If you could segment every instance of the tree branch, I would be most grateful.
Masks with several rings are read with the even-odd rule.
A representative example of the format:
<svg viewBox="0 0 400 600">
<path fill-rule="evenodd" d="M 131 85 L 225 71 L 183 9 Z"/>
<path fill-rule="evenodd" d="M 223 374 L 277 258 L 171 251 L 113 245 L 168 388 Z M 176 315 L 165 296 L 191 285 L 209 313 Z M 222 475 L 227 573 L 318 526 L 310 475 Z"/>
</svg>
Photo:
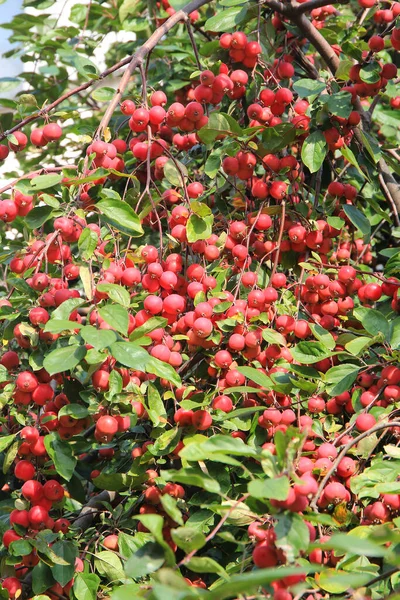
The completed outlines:
<svg viewBox="0 0 400 600">
<path fill-rule="evenodd" d="M 304 35 L 311 43 L 320 55 L 332 73 L 335 74 L 340 62 L 338 57 L 331 46 L 318 30 L 313 25 L 304 14 L 300 14 L 300 16 L 293 16 L 292 19 L 293 23 L 297 26 Z"/>
<path fill-rule="evenodd" d="M 320 55 L 334 76 L 339 65 L 340 60 L 330 45 L 327 41 L 308 19 L 303 13 L 299 16 L 292 16 L 291 19 L 297 26 L 312 44 Z M 395 207 L 398 214 L 400 211 L 400 186 L 393 176 L 385 160 L 382 157 L 377 164 L 377 169 L 380 175 L 380 183 L 384 194 L 391 205 Z M 366 113 L 362 107 L 361 102 L 357 98 L 356 108 L 364 121 L 366 115 L 371 116 L 368 112 Z M 354 130 L 355 137 L 362 147 L 363 142 L 359 129 Z M 314 3 L 314 0 L 309 1 Z"/>
<path fill-rule="evenodd" d="M 278 0 L 262 0 L 262 3 L 268 7 L 269 8 L 283 15 L 289 15 L 290 11 L 292 10 L 290 6 L 284 4 Z"/>
<path fill-rule="evenodd" d="M 102 491 L 101 493 L 91 499 L 82 509 L 80 513 L 74 522 L 74 526 L 83 530 L 87 529 L 91 523 L 95 515 L 98 513 L 98 509 L 101 508 L 103 502 L 112 502 L 116 496 L 116 492 L 106 491 Z"/>
<path fill-rule="evenodd" d="M 312 509 L 318 512 L 317 502 L 321 495 L 328 481 L 337 468 L 340 462 L 346 455 L 351 448 L 363 439 L 380 430 L 393 427 L 400 427 L 400 421 L 393 421 L 388 423 L 379 423 L 369 430 L 362 433 L 347 444 L 343 448 L 336 458 L 332 466 L 321 481 L 318 489 L 310 505 Z"/>
<path fill-rule="evenodd" d="M 142 63 L 144 59 L 155 47 L 165 34 L 166 35 L 178 22 L 186 20 L 187 15 L 196 10 L 211 0 L 194 0 L 174 14 L 164 23 L 158 28 L 154 32 L 132 57 L 126 70 L 121 80 L 117 91 L 102 118 L 96 133 L 94 137 L 97 138 L 101 136 L 103 131 L 108 125 L 115 110 L 119 103 L 133 73 L 138 66 Z"/>
<path fill-rule="evenodd" d="M 44 167 L 38 170 L 31 172 L 20 177 L 14 180 L 2 188 L 0 190 L 0 194 L 7 190 L 11 188 L 20 181 L 24 179 L 30 179 L 36 176 L 38 176 L 44 173 L 54 173 L 62 171 L 63 169 L 67 169 L 76 170 L 78 166 L 74 165 L 63 165 L 65 166 L 51 167 Z"/>
<path fill-rule="evenodd" d="M 146 55 L 151 51 L 166 33 L 180 21 L 185 19 L 187 15 L 204 5 L 210 2 L 210 0 L 194 0 L 177 12 L 158 28 L 154 32 L 143 46 L 134 54 L 120 61 L 104 71 L 96 78 L 86 82 L 66 92 L 55 101 L 34 114 L 27 117 L 8 130 L 0 134 L 0 142 L 14 132 L 48 114 L 56 107 L 67 99 L 91 87 L 111 74 L 128 64 L 128 69 L 124 74 L 119 87 L 115 96 L 107 110 L 98 129 L 98 135 L 107 125 L 116 107 L 117 106 L 133 72 Z"/>
<path fill-rule="evenodd" d="M 381 158 L 378 163 L 377 167 L 385 186 L 382 185 L 383 190 L 385 195 L 389 197 L 389 203 L 391 198 L 392 199 L 397 212 L 398 214 L 400 211 L 400 186 L 393 176 L 385 160 Z"/>
<path fill-rule="evenodd" d="M 337 4 L 344 4 L 344 2 L 340 2 L 340 0 L 331 0 L 333 1 L 325 0 L 308 0 L 307 2 L 300 4 L 296 5 L 296 10 L 297 14 L 303 14 L 312 10 L 316 8 L 321 8 L 325 6 Z"/>
</svg>

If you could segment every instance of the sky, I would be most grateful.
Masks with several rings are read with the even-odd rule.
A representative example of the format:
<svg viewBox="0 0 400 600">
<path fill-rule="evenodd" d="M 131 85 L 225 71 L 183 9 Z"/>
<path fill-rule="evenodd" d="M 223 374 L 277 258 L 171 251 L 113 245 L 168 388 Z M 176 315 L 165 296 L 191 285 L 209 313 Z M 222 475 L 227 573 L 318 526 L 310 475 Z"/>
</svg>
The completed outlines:
<svg viewBox="0 0 400 600">
<path fill-rule="evenodd" d="M 0 77 L 16 77 L 24 68 L 28 69 L 32 66 L 31 63 L 22 64 L 18 58 L 12 58 L 2 59 L 1 55 L 12 47 L 7 39 L 10 30 L 0 28 Z M 95 50 L 93 60 L 101 72 L 105 67 L 105 62 L 104 58 L 110 45 L 116 42 L 125 42 L 136 39 L 134 32 L 116 31 L 106 35 L 102 42 Z M 58 16 L 62 10 L 62 14 L 58 21 L 58 26 L 64 26 L 69 24 L 68 18 L 71 7 L 79 0 L 56 0 L 51 7 L 47 8 L 46 12 Z M 5 4 L 0 4 L 0 23 L 9 22 L 13 16 L 23 11 L 22 5 L 24 0 L 6 0 Z M 12 152 L 3 164 L 0 164 L 0 181 L 2 184 L 8 182 L 5 176 L 7 172 L 18 168 L 18 164 L 15 160 Z M 111 79 L 107 80 L 107 85 L 117 87 L 118 76 L 114 81 Z M 13 94 L 21 90 L 17 88 L 7 95 L 1 94 L 2 97 L 13 98 Z M 27 9 L 34 14 L 34 9 Z M 81 3 L 87 4 L 87 0 L 85 0 Z"/>
<path fill-rule="evenodd" d="M 6 0 L 6 2 L 0 6 L 0 22 L 4 23 L 10 21 L 14 15 L 18 14 L 21 10 L 22 4 L 22 0 Z M 0 57 L 0 73 L 5 77 L 12 77 L 18 74 L 21 70 L 21 62 L 17 59 L 4 59 Z M 4 29 L 0 29 L 0 55 L 9 50 L 11 46 L 8 40 L 9 30 Z"/>
</svg>

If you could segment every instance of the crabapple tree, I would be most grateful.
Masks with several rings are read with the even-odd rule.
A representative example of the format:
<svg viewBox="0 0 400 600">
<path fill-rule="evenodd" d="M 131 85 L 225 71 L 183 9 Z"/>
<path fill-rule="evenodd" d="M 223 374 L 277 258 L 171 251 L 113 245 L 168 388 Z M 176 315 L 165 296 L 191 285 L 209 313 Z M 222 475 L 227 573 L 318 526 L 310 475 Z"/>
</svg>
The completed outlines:
<svg viewBox="0 0 400 600">
<path fill-rule="evenodd" d="M 13 98 L 0 98 L 0 236 L 0 319 L 2 346 L 0 358 L 0 558 L 1 598 L 44 600 L 206 600 L 243 599 L 298 600 L 399 598 L 400 588 L 400 287 L 399 90 L 400 3 L 390 0 L 192 0 L 88 0 L 55 3 L 51 0 L 23 0 L 23 11 L 3 26 L 25 68 L 18 77 L 0 77 L 0 92 L 14 92 Z"/>
</svg>

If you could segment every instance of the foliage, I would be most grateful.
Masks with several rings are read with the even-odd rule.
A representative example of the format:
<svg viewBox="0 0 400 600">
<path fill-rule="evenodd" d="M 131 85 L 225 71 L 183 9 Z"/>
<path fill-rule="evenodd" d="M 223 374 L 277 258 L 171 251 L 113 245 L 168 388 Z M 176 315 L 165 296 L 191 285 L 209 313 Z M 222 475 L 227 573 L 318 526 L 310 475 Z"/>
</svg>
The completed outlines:
<svg viewBox="0 0 400 600">
<path fill-rule="evenodd" d="M 13 99 L 0 98 L 0 160 L 7 179 L 0 189 L 1 250 L 0 318 L 3 348 L 0 360 L 1 554 L 2 598 L 94 600 L 98 598 L 165 600 L 270 598 L 277 600 L 332 598 L 396 598 L 399 593 L 400 503 L 399 463 L 400 408 L 399 185 L 399 101 L 396 63 L 400 46 L 399 3 L 376 4 L 371 0 L 339 4 L 313 0 L 299 4 L 237 0 L 193 1 L 95 0 L 69 3 L 68 25 L 61 23 L 50 0 L 25 0 L 23 11 L 3 26 L 16 46 L 7 56 L 19 56 L 27 68 L 17 77 L 0 78 L 0 92 L 16 91 Z M 118 32 L 99 65 L 99 51 L 109 31 Z"/>
</svg>

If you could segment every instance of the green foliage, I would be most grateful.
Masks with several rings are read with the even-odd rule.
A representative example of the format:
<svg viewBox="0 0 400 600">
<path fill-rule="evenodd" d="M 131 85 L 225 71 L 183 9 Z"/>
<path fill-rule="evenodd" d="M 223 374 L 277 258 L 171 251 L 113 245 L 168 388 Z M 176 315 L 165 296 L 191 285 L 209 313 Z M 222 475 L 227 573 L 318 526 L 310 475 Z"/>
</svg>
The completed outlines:
<svg viewBox="0 0 400 600">
<path fill-rule="evenodd" d="M 288 4 L 235 0 L 199 3 L 186 19 L 185 1 L 99 0 L 68 2 L 59 18 L 50 0 L 24 0 L 22 10 L 1 27 L 14 46 L 5 57 L 19 57 L 25 70 L 15 77 L 0 77 L 0 157 L 9 143 L 12 155 L 0 160 L 1 184 L 0 322 L 3 344 L 0 360 L 0 521 L 3 597 L 7 600 L 6 581 L 24 569 L 22 595 L 37 600 L 98 600 L 207 600 L 276 598 L 285 590 L 288 599 L 396 598 L 399 591 L 398 552 L 400 545 L 399 495 L 400 317 L 397 209 L 399 124 L 397 77 L 387 78 L 382 65 L 396 64 L 397 22 L 386 22 L 396 3 L 360 13 L 360 3 L 341 4 L 334 13 L 325 5 L 297 20 Z M 19 131 L 33 137 L 48 123 L 62 126 L 62 138 L 22 149 Z M 384 49 L 369 52 L 368 42 L 374 33 L 384 38 Z M 183 104 L 184 118 L 174 120 L 173 103 Z M 165 115 L 152 93 L 166 93 Z M 132 114 L 127 100 L 151 119 Z M 357 125 L 358 113 L 369 104 L 371 109 Z M 384 7 L 385 25 L 377 23 Z"/>
</svg>

